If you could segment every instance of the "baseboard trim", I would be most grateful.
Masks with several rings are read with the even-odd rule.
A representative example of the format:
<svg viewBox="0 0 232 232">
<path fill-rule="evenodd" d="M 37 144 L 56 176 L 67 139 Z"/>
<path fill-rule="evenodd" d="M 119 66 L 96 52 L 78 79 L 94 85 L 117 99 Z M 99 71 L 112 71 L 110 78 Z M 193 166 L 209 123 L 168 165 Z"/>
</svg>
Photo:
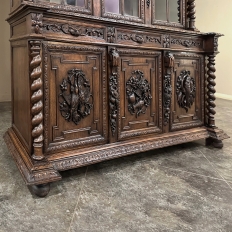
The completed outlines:
<svg viewBox="0 0 232 232">
<path fill-rule="evenodd" d="M 223 94 L 219 93 L 215 93 L 216 98 L 219 98 L 227 100 L 232 100 L 232 95 Z"/>
<path fill-rule="evenodd" d="M 11 101 L 11 95 L 7 94 L 0 94 L 0 102 L 6 102 Z"/>
</svg>

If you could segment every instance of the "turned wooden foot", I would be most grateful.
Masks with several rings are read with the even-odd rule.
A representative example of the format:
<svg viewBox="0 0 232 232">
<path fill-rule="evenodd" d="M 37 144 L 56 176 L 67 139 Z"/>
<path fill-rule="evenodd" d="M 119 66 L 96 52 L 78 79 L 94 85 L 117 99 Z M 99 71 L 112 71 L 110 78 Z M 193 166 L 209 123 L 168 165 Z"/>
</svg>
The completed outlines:
<svg viewBox="0 0 232 232">
<path fill-rule="evenodd" d="M 44 197 L 49 193 L 50 189 L 50 183 L 46 183 L 48 184 L 34 185 L 30 186 L 30 187 L 32 191 L 35 195 L 40 197 Z"/>
<path fill-rule="evenodd" d="M 206 146 L 209 146 L 210 145 L 216 148 L 217 148 L 221 149 L 223 146 L 222 140 L 220 140 L 213 138 L 207 138 L 206 141 Z"/>
</svg>

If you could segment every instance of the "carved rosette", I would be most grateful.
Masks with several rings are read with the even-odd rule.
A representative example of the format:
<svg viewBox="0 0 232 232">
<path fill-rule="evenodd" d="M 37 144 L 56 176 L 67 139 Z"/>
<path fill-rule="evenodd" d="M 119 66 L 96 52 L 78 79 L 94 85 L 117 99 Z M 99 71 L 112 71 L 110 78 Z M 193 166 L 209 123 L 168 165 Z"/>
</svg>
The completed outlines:
<svg viewBox="0 0 232 232">
<path fill-rule="evenodd" d="M 92 97 L 92 95 L 90 91 L 90 87 L 89 80 L 87 80 L 83 71 L 79 69 L 73 69 L 68 71 L 68 78 L 63 80 L 62 84 L 60 86 L 61 93 L 59 95 L 59 102 L 61 115 L 68 121 L 73 121 L 77 126 L 81 120 L 82 119 L 89 115 L 93 106 L 94 105 L 89 102 Z"/>
<path fill-rule="evenodd" d="M 109 57 L 111 68 L 111 74 L 109 80 L 109 84 L 110 104 L 110 113 L 109 111 L 110 117 L 110 124 L 113 137 L 116 131 L 117 120 L 118 112 L 119 97 L 118 84 L 118 73 L 119 59 L 119 55 L 116 49 L 117 48 L 111 48 L 109 53 Z"/>
<path fill-rule="evenodd" d="M 43 21 L 43 14 L 32 13 L 31 15 L 32 23 L 32 31 L 37 34 L 41 34 L 42 32 L 43 24 L 42 19 Z"/>
<path fill-rule="evenodd" d="M 196 15 L 195 17 L 196 12 L 195 7 L 196 7 L 195 0 L 188 0 L 187 3 L 187 17 L 189 21 L 188 29 L 190 30 L 194 30 L 196 29 L 195 24 Z"/>
<path fill-rule="evenodd" d="M 42 61 L 40 53 L 41 49 L 41 42 L 39 41 L 30 41 L 31 49 L 30 47 L 31 52 L 30 57 L 31 55 L 30 70 L 30 77 L 32 82 L 31 87 L 32 94 L 31 98 L 32 106 L 31 110 L 32 118 L 32 133 L 33 141 L 34 153 L 31 157 L 35 160 L 42 160 L 44 157 L 42 149 L 43 147 L 43 90 L 42 92 L 43 85 L 41 75 L 42 74 L 41 63 Z"/>
<path fill-rule="evenodd" d="M 215 127 L 215 121 L 214 116 L 216 113 L 216 111 L 214 109 L 216 106 L 215 102 L 216 98 L 214 94 L 215 94 L 216 90 L 215 89 L 215 84 L 216 86 L 215 79 L 216 77 L 214 73 L 215 73 L 216 69 L 215 68 L 215 55 L 213 54 L 208 56 L 208 62 L 207 66 L 208 70 L 207 73 L 208 77 L 207 79 L 208 83 L 207 88 L 208 89 L 207 94 L 207 107 L 208 125 L 210 127 Z"/>
<path fill-rule="evenodd" d="M 126 83 L 126 93 L 128 100 L 128 109 L 131 114 L 136 114 L 136 118 L 137 117 L 141 114 L 145 114 L 145 113 L 147 109 L 149 105 L 150 107 L 152 97 L 151 94 L 150 85 L 148 81 L 144 78 L 144 74 L 141 70 L 137 70 L 132 72 L 132 75 Z"/>
<path fill-rule="evenodd" d="M 172 93 L 171 76 L 173 71 L 174 65 L 174 55 L 169 52 L 167 52 L 164 58 L 165 73 L 164 77 L 163 95 L 164 119 L 164 124 L 165 126 L 169 123 L 170 117 L 171 99 L 172 97 Z"/>
<path fill-rule="evenodd" d="M 196 93 L 196 86 L 194 78 L 193 79 L 190 75 L 190 71 L 185 70 L 181 72 L 177 79 L 176 86 L 177 101 L 180 107 L 183 108 L 188 112 L 188 108 L 192 108 L 191 107 L 194 102 Z"/>
</svg>

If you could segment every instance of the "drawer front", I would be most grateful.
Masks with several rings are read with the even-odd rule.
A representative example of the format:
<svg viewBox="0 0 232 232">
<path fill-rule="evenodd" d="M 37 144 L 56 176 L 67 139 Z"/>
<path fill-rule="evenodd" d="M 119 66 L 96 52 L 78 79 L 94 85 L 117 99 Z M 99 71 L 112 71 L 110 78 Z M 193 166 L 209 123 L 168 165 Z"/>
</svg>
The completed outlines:
<svg viewBox="0 0 232 232">
<path fill-rule="evenodd" d="M 118 140 L 157 133 L 162 132 L 162 94 L 161 87 L 162 83 L 161 70 L 161 52 L 141 50 L 121 48 L 118 51 L 120 61 L 119 64 L 119 77 L 118 75 L 119 97 L 118 122 Z"/>
<path fill-rule="evenodd" d="M 204 56 L 196 54 L 190 53 L 174 53 L 175 64 L 174 65 L 174 72 L 172 78 L 172 90 L 173 88 L 171 107 L 171 119 L 170 130 L 172 131 L 194 127 L 203 125 L 204 119 Z"/>
<path fill-rule="evenodd" d="M 73 46 L 65 44 L 58 44 L 44 43 L 44 81 L 45 103 L 45 146 L 46 152 L 52 152 L 70 149 L 92 145 L 105 143 L 107 139 L 107 135 L 106 88 L 106 79 L 105 48 L 101 48 L 96 46 Z"/>
</svg>

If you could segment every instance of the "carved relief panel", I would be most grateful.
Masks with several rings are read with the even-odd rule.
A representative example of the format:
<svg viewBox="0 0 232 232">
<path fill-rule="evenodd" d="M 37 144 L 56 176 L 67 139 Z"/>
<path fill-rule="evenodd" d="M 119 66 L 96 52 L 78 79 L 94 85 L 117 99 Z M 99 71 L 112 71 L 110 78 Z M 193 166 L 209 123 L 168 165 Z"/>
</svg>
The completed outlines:
<svg viewBox="0 0 232 232">
<path fill-rule="evenodd" d="M 118 53 L 120 58 L 119 67 L 119 76 L 118 80 L 119 92 L 118 126 L 118 140 L 122 139 L 162 132 L 162 94 L 161 87 L 162 89 L 161 62 L 161 54 L 160 52 L 129 49 L 118 49 Z"/>
<path fill-rule="evenodd" d="M 194 127 L 203 125 L 204 119 L 204 60 L 202 55 L 198 55 L 189 53 L 174 53 L 175 62 L 174 67 L 174 72 L 172 80 L 172 85 L 173 91 L 172 95 L 171 112 L 171 123 L 170 127 L 171 131 Z"/>
<path fill-rule="evenodd" d="M 44 44 L 44 53 L 45 57 L 44 62 L 45 71 L 44 69 L 45 115 L 45 147 L 47 152 L 52 152 L 62 150 L 72 149 L 76 147 L 81 147 L 90 144 L 105 143 L 107 136 L 106 93 L 106 87 L 105 61 L 106 53 L 104 48 L 87 46 L 74 46 L 63 44 Z"/>
</svg>

